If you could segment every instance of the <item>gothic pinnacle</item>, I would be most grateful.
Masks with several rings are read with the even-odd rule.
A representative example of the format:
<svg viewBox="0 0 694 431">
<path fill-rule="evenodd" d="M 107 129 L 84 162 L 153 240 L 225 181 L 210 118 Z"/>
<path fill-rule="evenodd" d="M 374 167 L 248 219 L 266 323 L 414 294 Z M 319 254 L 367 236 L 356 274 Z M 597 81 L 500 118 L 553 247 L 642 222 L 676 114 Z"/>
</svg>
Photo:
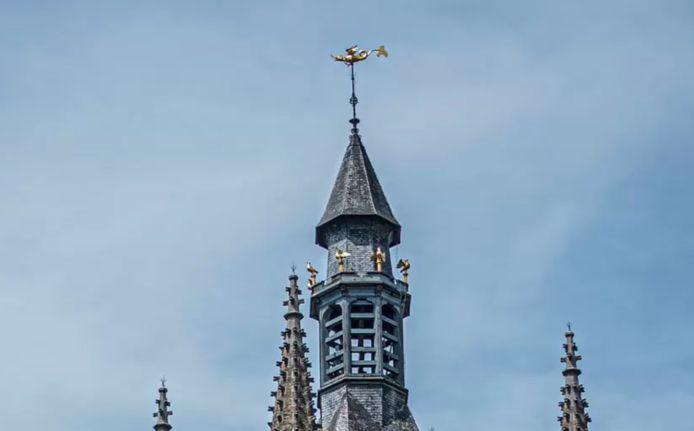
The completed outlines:
<svg viewBox="0 0 694 431">
<path fill-rule="evenodd" d="M 312 379 L 309 372 L 310 363 L 306 357 L 308 350 L 304 342 L 305 333 L 301 326 L 303 315 L 300 311 L 300 306 L 304 301 L 300 297 L 301 292 L 298 286 L 298 276 L 293 272 L 289 277 L 288 298 L 284 303 L 287 308 L 285 315 L 286 329 L 281 332 L 284 341 L 280 347 L 281 353 L 281 359 L 276 364 L 279 368 L 279 374 L 272 379 L 277 382 L 277 390 L 270 393 L 274 400 L 274 405 L 267 409 L 273 413 L 272 422 L 268 423 L 272 431 L 312 431 L 316 429 L 315 414 L 311 389 Z"/>
<path fill-rule="evenodd" d="M 577 364 L 582 358 L 581 356 L 576 354 L 578 348 L 574 341 L 574 334 L 569 323 L 565 335 L 566 341 L 563 347 L 566 355 L 561 358 L 561 362 L 565 364 L 565 368 L 562 373 L 565 378 L 565 385 L 561 388 L 561 392 L 564 397 L 563 401 L 558 403 L 563 415 L 558 417 L 562 431 L 588 431 L 588 425 L 591 421 L 591 419 L 584 409 L 588 407 L 588 403 L 582 396 L 584 390 L 583 386 L 579 383 L 579 375 L 582 373 Z"/>
<path fill-rule="evenodd" d="M 156 418 L 156 422 L 153 428 L 157 431 L 169 431 L 172 427 L 169 423 L 169 416 L 173 415 L 173 412 L 168 409 L 171 405 L 167 398 L 168 389 L 165 384 L 167 379 L 162 378 L 161 382 L 161 386 L 159 389 L 159 398 L 154 400 L 157 405 L 157 411 L 152 416 Z"/>
</svg>

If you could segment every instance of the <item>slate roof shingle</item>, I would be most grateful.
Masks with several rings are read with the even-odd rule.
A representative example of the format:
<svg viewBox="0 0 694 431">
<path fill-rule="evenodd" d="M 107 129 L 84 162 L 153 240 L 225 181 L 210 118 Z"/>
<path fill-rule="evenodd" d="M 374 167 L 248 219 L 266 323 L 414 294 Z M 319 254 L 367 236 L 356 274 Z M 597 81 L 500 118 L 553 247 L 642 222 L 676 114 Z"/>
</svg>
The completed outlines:
<svg viewBox="0 0 694 431">
<path fill-rule="evenodd" d="M 343 216 L 376 216 L 393 225 L 395 229 L 394 244 L 399 243 L 399 235 L 401 227 L 393 214 L 359 135 L 353 133 L 350 137 L 350 142 L 347 148 L 325 211 L 317 227 L 317 241 L 320 245 L 320 230 L 329 223 Z"/>
</svg>

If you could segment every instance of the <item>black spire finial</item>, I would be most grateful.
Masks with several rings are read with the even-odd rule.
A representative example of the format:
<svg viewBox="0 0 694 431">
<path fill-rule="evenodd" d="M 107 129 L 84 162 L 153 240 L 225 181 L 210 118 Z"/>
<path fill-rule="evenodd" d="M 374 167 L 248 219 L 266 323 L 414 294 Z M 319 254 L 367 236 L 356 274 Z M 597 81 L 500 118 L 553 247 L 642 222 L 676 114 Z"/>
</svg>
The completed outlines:
<svg viewBox="0 0 694 431">
<path fill-rule="evenodd" d="M 358 99 L 356 96 L 355 87 L 355 83 L 354 64 L 349 62 L 348 66 L 350 70 L 351 78 L 351 82 L 352 92 L 350 100 L 350 104 L 352 105 L 352 111 L 353 115 L 351 120 L 349 121 L 352 125 L 351 131 L 352 135 L 358 135 L 359 131 L 357 126 L 360 121 L 356 115 L 356 106 L 358 103 Z"/>
<path fill-rule="evenodd" d="M 359 49 L 357 45 L 351 47 L 346 49 L 346 55 L 332 55 L 332 58 L 336 61 L 345 63 L 350 69 L 352 92 L 350 103 L 352 106 L 352 118 L 349 122 L 352 124 L 351 135 L 358 135 L 359 130 L 358 130 L 357 126 L 360 120 L 356 117 L 356 106 L 358 102 L 358 98 L 356 97 L 355 86 L 354 64 L 368 58 L 374 51 L 378 57 L 388 57 L 388 53 L 383 45 L 371 50 L 365 50 Z"/>
</svg>

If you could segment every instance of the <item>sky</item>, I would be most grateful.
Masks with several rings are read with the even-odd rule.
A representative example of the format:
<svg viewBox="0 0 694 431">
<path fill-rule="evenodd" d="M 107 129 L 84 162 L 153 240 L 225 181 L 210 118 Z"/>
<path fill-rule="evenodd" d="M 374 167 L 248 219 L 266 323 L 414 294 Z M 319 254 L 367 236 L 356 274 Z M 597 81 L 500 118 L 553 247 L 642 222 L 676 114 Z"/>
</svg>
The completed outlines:
<svg viewBox="0 0 694 431">
<path fill-rule="evenodd" d="M 607 431 L 687 429 L 694 404 L 693 344 L 689 341 L 694 323 L 694 168 L 694 4 L 689 1 L 407 1 L 352 2 L 266 1 L 75 1 L 49 2 L 0 0 L 0 353 L 0 429 L 71 431 L 151 429 L 160 376 L 167 376 L 175 430 L 265 431 L 284 321 L 282 303 L 290 267 L 311 260 L 324 274 L 328 255 L 314 243 L 314 229 L 324 208 L 348 139 L 348 70 L 328 57 L 357 42 L 366 48 L 384 44 L 391 53 L 388 59 L 372 59 L 357 69 L 361 135 L 396 216 L 403 226 L 402 243 L 392 255 L 411 259 L 412 314 L 405 323 L 406 373 L 410 407 L 422 431 L 557 430 L 565 324 L 571 321 L 582 356 L 582 377 L 594 429 Z M 313 362 L 317 366 L 316 322 L 305 318 Z"/>
</svg>

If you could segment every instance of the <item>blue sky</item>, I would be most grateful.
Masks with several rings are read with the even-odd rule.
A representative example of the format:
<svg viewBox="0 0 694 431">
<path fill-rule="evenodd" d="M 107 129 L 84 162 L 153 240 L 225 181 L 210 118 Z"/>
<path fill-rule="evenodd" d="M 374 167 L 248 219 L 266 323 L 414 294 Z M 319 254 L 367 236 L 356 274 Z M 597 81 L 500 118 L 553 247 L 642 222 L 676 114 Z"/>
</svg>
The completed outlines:
<svg viewBox="0 0 694 431">
<path fill-rule="evenodd" d="M 59 431 L 149 429 L 159 376 L 168 376 L 176 430 L 265 431 L 283 320 L 281 304 L 290 264 L 313 260 L 323 273 L 327 256 L 313 242 L 313 230 L 322 212 L 348 139 L 348 72 L 328 58 L 354 42 L 369 47 L 384 43 L 392 54 L 386 61 L 371 61 L 358 70 L 362 137 L 395 213 L 403 227 L 403 243 L 394 253 L 412 259 L 413 308 L 406 327 L 407 375 L 411 407 L 423 430 L 556 430 L 564 324 L 571 319 L 583 357 L 584 382 L 595 429 L 610 431 L 687 428 L 694 399 L 692 328 L 694 262 L 694 144 L 694 6 L 689 1 L 446 1 L 314 2 L 289 0 L 281 2 L 82 2 L 0 2 L 0 250 L 0 428 Z M 315 346 L 315 321 L 304 322 Z"/>
</svg>

